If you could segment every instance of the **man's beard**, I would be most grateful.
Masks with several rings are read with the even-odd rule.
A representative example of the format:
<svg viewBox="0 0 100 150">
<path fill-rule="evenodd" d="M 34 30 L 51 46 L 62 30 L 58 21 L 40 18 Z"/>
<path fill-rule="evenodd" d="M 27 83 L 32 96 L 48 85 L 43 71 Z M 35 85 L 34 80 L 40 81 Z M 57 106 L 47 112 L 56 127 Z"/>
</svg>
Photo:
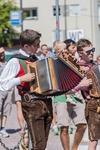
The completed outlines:
<svg viewBox="0 0 100 150">
<path fill-rule="evenodd" d="M 5 60 L 5 56 L 0 58 L 0 62 L 4 62 Z"/>
</svg>

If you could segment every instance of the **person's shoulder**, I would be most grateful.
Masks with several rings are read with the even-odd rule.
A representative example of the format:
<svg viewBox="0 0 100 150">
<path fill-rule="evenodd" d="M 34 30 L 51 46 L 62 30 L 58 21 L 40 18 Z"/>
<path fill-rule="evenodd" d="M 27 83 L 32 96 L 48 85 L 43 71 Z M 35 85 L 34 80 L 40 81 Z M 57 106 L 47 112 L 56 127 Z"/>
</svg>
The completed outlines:
<svg viewBox="0 0 100 150">
<path fill-rule="evenodd" d="M 18 63 L 19 62 L 17 58 L 11 58 L 7 63 L 7 64 L 11 64 Z"/>
</svg>

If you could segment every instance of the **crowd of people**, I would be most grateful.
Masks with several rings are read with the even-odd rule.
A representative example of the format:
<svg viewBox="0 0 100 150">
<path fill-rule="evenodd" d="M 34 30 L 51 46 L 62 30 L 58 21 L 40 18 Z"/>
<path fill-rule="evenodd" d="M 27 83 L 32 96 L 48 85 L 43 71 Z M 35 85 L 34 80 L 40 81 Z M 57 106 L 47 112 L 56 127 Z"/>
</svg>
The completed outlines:
<svg viewBox="0 0 100 150">
<path fill-rule="evenodd" d="M 45 150 L 47 145 L 48 138 L 50 129 L 55 133 L 53 134 L 60 136 L 61 143 L 64 150 L 70 150 L 70 143 L 69 134 L 73 132 L 71 125 L 76 127 L 76 130 L 73 143 L 71 150 L 78 150 L 79 145 L 82 140 L 84 134 L 87 127 L 88 127 L 88 135 L 89 141 L 88 150 L 96 150 L 100 136 L 100 96 L 91 94 L 90 90 L 96 85 L 94 89 L 98 89 L 98 84 L 94 84 L 94 78 L 88 78 L 88 72 L 96 66 L 100 64 L 100 57 L 99 55 L 95 61 L 94 58 L 95 49 L 92 44 L 89 40 L 84 38 L 80 39 L 76 42 L 71 39 L 67 39 L 64 41 L 57 40 L 53 42 L 52 51 L 51 53 L 46 43 L 40 46 L 40 41 L 41 35 L 39 32 L 32 30 L 28 29 L 23 31 L 20 35 L 20 42 L 21 48 L 18 53 L 11 58 L 7 63 L 5 57 L 5 52 L 3 48 L 0 48 L 0 95 L 1 93 L 0 100 L 0 124 L 1 122 L 0 136 L 9 137 L 9 135 L 6 131 L 6 121 L 11 110 L 12 103 L 15 103 L 17 108 L 17 115 L 20 128 L 20 136 L 24 131 L 24 126 L 26 122 L 27 128 L 31 138 L 32 147 L 31 150 Z M 35 72 L 29 73 L 27 70 L 27 64 L 31 64 L 33 62 L 40 61 L 49 57 L 56 59 L 61 52 L 66 53 L 69 57 L 73 63 L 77 64 L 84 72 L 84 78 L 80 80 L 80 82 L 72 89 L 65 93 L 58 96 L 53 96 L 55 95 L 50 96 L 43 94 L 39 94 L 35 92 L 30 92 L 30 87 L 29 83 L 33 82 L 34 89 L 36 86 L 34 82 L 37 77 Z M 40 49 L 39 56 L 37 50 Z M 77 51 L 78 57 L 75 56 Z"/>
</svg>

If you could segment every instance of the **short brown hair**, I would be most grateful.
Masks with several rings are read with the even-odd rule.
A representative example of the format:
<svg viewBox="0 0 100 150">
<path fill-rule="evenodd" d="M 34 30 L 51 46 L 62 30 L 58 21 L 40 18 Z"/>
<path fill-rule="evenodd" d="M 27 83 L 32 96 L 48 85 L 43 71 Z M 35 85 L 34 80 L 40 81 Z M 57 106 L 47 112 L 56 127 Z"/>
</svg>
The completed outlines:
<svg viewBox="0 0 100 150">
<path fill-rule="evenodd" d="M 84 38 L 80 39 L 77 43 L 77 51 L 83 51 L 83 48 L 89 46 L 93 44 L 87 39 Z"/>
<path fill-rule="evenodd" d="M 33 44 L 34 45 L 35 40 L 39 39 L 41 36 L 42 35 L 38 32 L 33 30 L 27 29 L 23 31 L 20 36 L 20 43 L 22 47 L 26 44 L 28 45 L 32 45 Z"/>
<path fill-rule="evenodd" d="M 41 50 L 44 46 L 48 47 L 47 44 L 43 44 L 42 46 L 41 44 Z"/>
</svg>

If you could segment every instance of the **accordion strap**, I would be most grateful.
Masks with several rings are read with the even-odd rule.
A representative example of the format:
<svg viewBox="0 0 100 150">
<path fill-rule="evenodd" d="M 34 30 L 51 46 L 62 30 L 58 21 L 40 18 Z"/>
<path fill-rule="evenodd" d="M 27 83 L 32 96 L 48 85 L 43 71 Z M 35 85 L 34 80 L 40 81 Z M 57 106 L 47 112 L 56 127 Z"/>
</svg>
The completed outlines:
<svg viewBox="0 0 100 150">
<path fill-rule="evenodd" d="M 27 73 L 27 69 L 25 61 L 21 59 L 18 59 L 24 70 L 25 74 Z"/>
</svg>

